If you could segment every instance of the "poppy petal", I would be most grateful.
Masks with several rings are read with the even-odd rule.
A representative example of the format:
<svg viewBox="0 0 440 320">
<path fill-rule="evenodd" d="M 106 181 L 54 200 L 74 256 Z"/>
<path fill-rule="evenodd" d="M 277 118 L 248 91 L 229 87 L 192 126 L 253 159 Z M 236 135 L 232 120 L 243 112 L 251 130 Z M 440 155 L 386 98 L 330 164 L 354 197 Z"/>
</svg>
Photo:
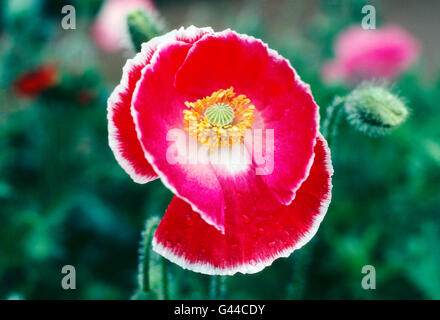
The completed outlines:
<svg viewBox="0 0 440 320">
<path fill-rule="evenodd" d="M 253 129 L 273 130 L 274 144 L 267 146 L 266 155 L 273 154 L 273 159 L 255 159 L 257 149 L 249 149 L 254 158 L 254 162 L 261 171 L 262 178 L 276 198 L 283 204 L 290 204 L 294 198 L 296 191 L 307 177 L 313 161 L 313 150 L 319 122 L 318 106 L 314 101 L 308 85 L 304 84 L 286 59 L 282 57 L 275 51 L 270 49 L 261 41 L 249 36 L 238 34 L 230 30 L 208 35 L 196 43 L 191 49 L 186 60 L 176 75 L 175 86 L 179 90 L 199 96 L 206 96 L 219 89 L 234 87 L 235 92 L 246 95 L 256 107 L 256 121 L 252 124 Z"/>
<path fill-rule="evenodd" d="M 108 100 L 108 120 L 109 144 L 119 164 L 130 176 L 136 183 L 146 183 L 158 177 L 154 170 L 145 158 L 144 153 L 138 139 L 130 109 L 132 102 L 134 93 L 137 83 L 141 77 L 142 70 L 150 64 L 151 60 L 159 45 L 171 40 L 191 43 L 197 40 L 207 33 L 213 32 L 211 28 L 197 28 L 192 26 L 186 29 L 175 30 L 163 36 L 155 38 L 148 42 L 142 45 L 142 50 L 134 58 L 127 61 L 123 69 L 123 75 L 120 84 L 116 87 Z"/>
<path fill-rule="evenodd" d="M 159 174 L 163 183 L 172 191 L 192 205 L 193 210 L 198 211 L 206 221 L 220 230 L 223 226 L 223 220 L 222 190 L 214 171 L 209 163 L 204 164 L 187 162 L 171 162 L 169 156 L 170 151 L 173 147 L 172 135 L 176 130 L 184 135 L 183 142 L 190 141 L 183 129 L 183 114 L 184 102 L 193 98 L 172 88 L 174 76 L 186 56 L 191 45 L 183 42 L 172 42 L 161 46 L 154 56 L 151 63 L 144 71 L 141 79 L 138 84 L 132 106 L 132 112 L 138 134 L 139 139 L 145 152 L 145 156 Z M 167 95 L 157 94 L 163 92 Z"/>
<path fill-rule="evenodd" d="M 184 201 L 177 197 L 174 197 L 155 234 L 153 241 L 153 249 L 164 257 L 186 269 L 207 274 L 232 275 L 237 272 L 246 273 L 255 273 L 270 265 L 275 259 L 288 256 L 295 250 L 306 244 L 315 234 L 328 208 L 331 197 L 331 176 L 333 172 L 330 156 L 330 151 L 325 140 L 319 135 L 314 149 L 315 155 L 314 161 L 308 177 L 297 192 L 295 199 L 290 205 L 286 206 L 279 204 L 275 208 L 258 193 L 253 196 L 254 206 L 248 206 L 249 202 L 242 202 L 239 194 L 232 198 L 233 204 L 243 210 L 241 215 L 231 214 L 226 210 L 226 231 L 224 235 L 213 227 L 209 225 Z M 254 184 L 265 184 L 255 175 Z M 238 182 L 243 186 L 247 184 Z"/>
</svg>

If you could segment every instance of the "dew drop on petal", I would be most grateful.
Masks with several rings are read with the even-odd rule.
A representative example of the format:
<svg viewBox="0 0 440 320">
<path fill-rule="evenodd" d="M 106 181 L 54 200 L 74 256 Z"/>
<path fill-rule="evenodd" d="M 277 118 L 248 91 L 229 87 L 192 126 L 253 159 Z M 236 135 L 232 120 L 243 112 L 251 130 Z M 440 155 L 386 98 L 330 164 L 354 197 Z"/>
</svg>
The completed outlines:
<svg viewBox="0 0 440 320">
<path fill-rule="evenodd" d="M 268 245 L 270 247 L 274 247 L 276 245 L 276 241 L 271 241 L 273 242 L 269 242 Z"/>
<path fill-rule="evenodd" d="M 187 225 L 192 226 L 193 224 L 193 222 L 192 215 L 188 214 L 186 216 L 186 221 Z"/>
</svg>

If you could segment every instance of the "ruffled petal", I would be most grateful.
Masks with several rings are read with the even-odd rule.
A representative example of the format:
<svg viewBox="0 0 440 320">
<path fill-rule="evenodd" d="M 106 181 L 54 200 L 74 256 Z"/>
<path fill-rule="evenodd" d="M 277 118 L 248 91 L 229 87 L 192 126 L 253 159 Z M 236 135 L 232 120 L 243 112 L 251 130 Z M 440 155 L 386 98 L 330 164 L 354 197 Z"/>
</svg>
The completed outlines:
<svg viewBox="0 0 440 320">
<path fill-rule="evenodd" d="M 252 154 L 255 166 L 260 169 L 258 173 L 279 202 L 289 205 L 294 198 L 296 191 L 307 177 L 313 160 L 313 150 L 319 122 L 318 108 L 311 95 L 309 87 L 303 83 L 287 61 L 260 41 L 251 37 L 226 30 L 226 31 L 206 36 L 195 44 L 191 49 L 185 61 L 176 76 L 175 85 L 177 90 L 189 93 L 199 97 L 206 96 L 217 90 L 228 88 L 232 86 L 237 94 L 245 94 L 256 107 L 256 120 L 253 125 L 253 129 L 261 129 L 265 132 L 273 130 L 273 145 L 261 146 L 263 139 L 258 144 L 248 145 L 249 152 Z M 265 159 L 255 156 L 262 146 L 266 153 Z"/>
<path fill-rule="evenodd" d="M 136 84 L 140 77 L 142 69 L 148 64 L 156 48 L 157 42 L 152 46 L 143 46 L 142 50 L 132 59 L 128 60 L 123 69 L 123 74 L 121 82 L 115 89 L 108 100 L 108 120 L 109 144 L 119 164 L 136 183 L 146 183 L 158 177 L 151 166 L 145 158 L 143 151 L 138 140 L 130 110 L 131 103 Z"/>
<path fill-rule="evenodd" d="M 319 135 L 314 149 L 315 159 L 308 178 L 297 192 L 295 199 L 289 206 L 278 204 L 274 207 L 269 195 L 261 197 L 265 185 L 255 174 L 252 189 L 256 185 L 261 184 L 252 198 L 255 205 L 251 206 L 249 201 L 244 201 L 240 193 L 229 199 L 229 205 L 233 205 L 242 211 L 239 216 L 234 209 L 232 214 L 226 209 L 226 231 L 224 235 L 213 227 L 209 225 L 184 201 L 177 197 L 174 197 L 156 232 L 153 242 L 154 250 L 168 259 L 186 269 L 207 274 L 231 275 L 237 272 L 246 273 L 255 273 L 270 265 L 276 258 L 288 256 L 295 250 L 303 246 L 314 236 L 328 208 L 331 197 L 331 176 L 333 172 L 330 156 L 330 151 L 325 140 Z M 246 187 L 246 183 L 237 180 L 235 186 Z"/>
<path fill-rule="evenodd" d="M 108 120 L 109 144 L 119 164 L 130 176 L 136 183 L 146 183 L 158 177 L 154 170 L 145 158 L 144 153 L 138 139 L 130 109 L 136 85 L 141 77 L 142 70 L 149 65 L 152 57 L 161 43 L 166 43 L 172 41 L 180 41 L 190 43 L 196 41 L 206 34 L 214 31 L 210 28 L 204 28 L 200 29 L 192 26 L 186 29 L 175 30 L 163 36 L 155 38 L 148 42 L 143 44 L 142 49 L 133 59 L 128 60 L 123 69 L 123 74 L 121 82 L 115 89 L 108 100 Z"/>
<path fill-rule="evenodd" d="M 194 98 L 174 89 L 173 86 L 174 75 L 184 60 L 191 46 L 188 42 L 173 42 L 162 44 L 154 56 L 150 64 L 144 71 L 141 79 L 138 84 L 132 106 L 132 113 L 139 139 L 144 150 L 145 156 L 159 174 L 164 184 L 180 197 L 192 205 L 193 210 L 198 211 L 206 221 L 220 230 L 224 227 L 223 216 L 223 209 L 222 190 L 215 173 L 209 162 L 202 164 L 198 161 L 191 161 L 190 156 L 185 157 L 185 161 L 174 161 L 173 155 L 176 151 L 180 155 L 190 147 L 189 143 L 191 140 L 183 129 L 183 111 L 185 101 L 190 101 Z"/>
</svg>

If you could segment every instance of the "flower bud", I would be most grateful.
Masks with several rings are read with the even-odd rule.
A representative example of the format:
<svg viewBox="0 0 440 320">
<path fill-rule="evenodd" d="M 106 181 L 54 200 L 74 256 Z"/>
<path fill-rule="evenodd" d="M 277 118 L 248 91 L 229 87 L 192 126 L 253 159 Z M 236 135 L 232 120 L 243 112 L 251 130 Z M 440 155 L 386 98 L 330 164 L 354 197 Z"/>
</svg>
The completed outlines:
<svg viewBox="0 0 440 320">
<path fill-rule="evenodd" d="M 138 51 L 140 51 L 142 43 L 146 42 L 150 40 L 155 37 L 160 35 L 161 26 L 157 19 L 150 13 L 144 10 L 138 9 L 131 13 L 127 17 L 127 21 L 129 32 L 134 48 Z"/>
<path fill-rule="evenodd" d="M 401 98 L 390 92 L 385 86 L 381 86 L 370 84 L 365 84 L 358 87 L 347 96 L 345 102 L 345 108 L 348 122 L 358 130 L 370 136 L 382 136 L 387 134 L 400 125 L 406 120 L 409 114 L 409 110 L 405 105 Z"/>
</svg>

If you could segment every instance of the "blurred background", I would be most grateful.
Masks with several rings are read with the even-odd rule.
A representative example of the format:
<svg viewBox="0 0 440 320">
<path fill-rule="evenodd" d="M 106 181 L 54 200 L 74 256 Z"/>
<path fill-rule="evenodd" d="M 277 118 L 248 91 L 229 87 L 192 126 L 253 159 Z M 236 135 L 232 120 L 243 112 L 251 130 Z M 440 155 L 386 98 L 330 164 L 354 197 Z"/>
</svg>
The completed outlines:
<svg viewBox="0 0 440 320">
<path fill-rule="evenodd" d="M 163 215 L 173 195 L 158 181 L 139 186 L 119 167 L 108 145 L 107 134 L 106 101 L 110 93 L 119 82 L 125 60 L 134 55 L 124 23 L 118 24 L 125 11 L 120 9 L 112 12 L 110 4 L 100 0 L 43 1 L 31 0 L 0 1 L 0 299 L 129 299 L 137 288 L 138 251 L 145 220 L 149 217 Z M 363 5 L 370 4 L 376 8 L 378 30 L 389 24 L 397 26 L 419 45 L 410 63 L 398 67 L 393 75 L 376 74 L 374 78 L 388 77 L 393 92 L 404 98 L 412 112 L 409 120 L 389 136 L 378 138 L 367 137 L 342 121 L 332 148 L 332 156 L 335 169 L 333 199 L 326 217 L 313 241 L 286 259 L 280 259 L 259 274 L 230 276 L 222 282 L 222 297 L 233 299 L 440 299 L 440 80 L 439 1 L 369 1 L 306 1 L 270 0 L 172 1 L 116 0 L 122 8 L 131 2 L 153 13 L 156 22 L 165 32 L 184 25 L 211 26 L 217 31 L 228 28 L 260 38 L 288 59 L 305 82 L 309 83 L 322 115 L 335 95 L 346 95 L 364 75 L 357 73 L 354 81 L 347 70 L 336 79 L 325 72 L 327 63 L 343 59 L 337 48 L 339 36 L 352 26 L 361 26 Z M 170 297 L 178 299 L 204 299 L 212 297 L 210 277 L 184 270 L 175 265 L 169 264 Z M 65 265 L 75 265 L 77 290 L 63 290 L 61 268 Z M 363 265 L 373 265 L 376 269 L 376 290 L 364 290 L 361 286 Z M 71 4 L 76 8 L 76 29 L 63 29 L 61 7 Z M 152 261 L 152 285 L 158 298 L 162 298 L 160 265 Z"/>
</svg>

